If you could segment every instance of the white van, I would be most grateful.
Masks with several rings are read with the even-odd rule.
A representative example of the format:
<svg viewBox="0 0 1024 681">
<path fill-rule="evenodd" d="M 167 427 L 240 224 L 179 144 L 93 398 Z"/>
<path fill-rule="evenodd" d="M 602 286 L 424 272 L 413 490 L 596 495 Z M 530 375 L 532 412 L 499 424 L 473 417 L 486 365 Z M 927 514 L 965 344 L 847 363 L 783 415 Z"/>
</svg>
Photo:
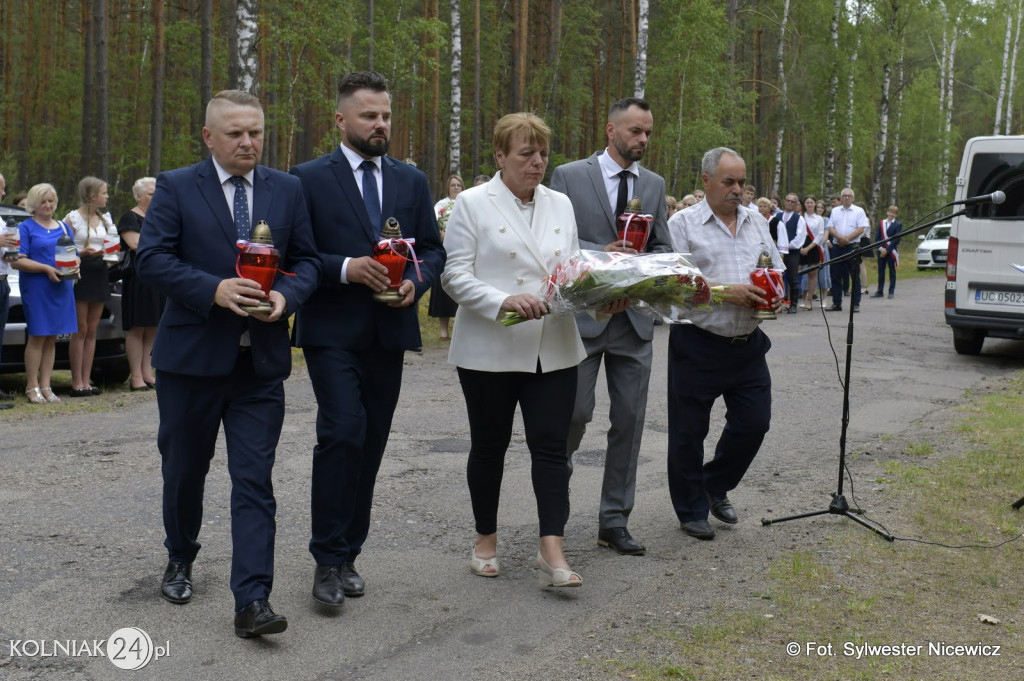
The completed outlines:
<svg viewBox="0 0 1024 681">
<path fill-rule="evenodd" d="M 956 180 L 956 201 L 1000 191 L 1005 193 L 1005 202 L 1000 205 L 982 203 L 968 208 L 968 213 L 953 219 L 948 248 L 945 300 L 945 320 L 952 328 L 956 353 L 973 355 L 980 354 L 985 337 L 1024 339 L 1024 274 L 1011 264 L 1024 265 L 1024 136 L 973 137 L 966 144 L 959 175 Z"/>
</svg>

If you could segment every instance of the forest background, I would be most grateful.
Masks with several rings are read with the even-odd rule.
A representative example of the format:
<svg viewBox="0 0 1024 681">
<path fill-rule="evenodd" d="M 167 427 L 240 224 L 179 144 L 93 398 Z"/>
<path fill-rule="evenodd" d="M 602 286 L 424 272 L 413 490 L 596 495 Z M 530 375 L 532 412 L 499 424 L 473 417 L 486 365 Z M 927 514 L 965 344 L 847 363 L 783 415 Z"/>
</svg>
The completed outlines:
<svg viewBox="0 0 1024 681">
<path fill-rule="evenodd" d="M 0 5 L 0 166 L 11 194 L 44 180 L 57 186 L 65 210 L 75 205 L 74 189 L 81 176 L 94 173 L 109 182 L 114 206 L 129 207 L 134 179 L 193 163 L 207 153 L 200 141 L 204 104 L 217 89 L 237 87 L 258 93 L 267 111 L 267 132 L 263 163 L 283 170 L 328 151 L 340 140 L 333 123 L 335 86 L 340 76 L 352 70 L 377 69 L 392 83 L 394 115 L 390 155 L 414 161 L 427 175 L 438 199 L 451 171 L 467 179 L 495 170 L 489 137 L 494 123 L 503 114 L 527 109 L 541 115 L 553 129 L 551 168 L 604 148 L 607 108 L 622 96 L 641 95 L 651 103 L 656 127 L 644 165 L 666 177 L 670 193 L 680 197 L 699 186 L 702 152 L 721 144 L 735 148 L 747 161 L 748 179 L 762 196 L 793 191 L 827 196 L 851 185 L 876 220 L 890 202 L 900 204 L 905 223 L 951 199 L 964 140 L 975 135 L 1021 134 L 1023 101 L 1018 64 L 1024 0 L 301 0 L 1 0 Z"/>
</svg>

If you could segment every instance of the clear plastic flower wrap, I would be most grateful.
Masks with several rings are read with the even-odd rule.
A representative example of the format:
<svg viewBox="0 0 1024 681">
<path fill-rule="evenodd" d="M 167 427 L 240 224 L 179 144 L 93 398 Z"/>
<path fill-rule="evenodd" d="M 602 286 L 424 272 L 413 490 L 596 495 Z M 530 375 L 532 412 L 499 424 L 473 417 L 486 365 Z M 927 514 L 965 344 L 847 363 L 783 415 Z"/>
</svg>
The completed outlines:
<svg viewBox="0 0 1024 681">
<path fill-rule="evenodd" d="M 575 253 L 557 266 L 553 274 L 544 279 L 537 294 L 546 304 L 551 314 L 570 314 L 581 311 L 597 310 L 609 303 L 624 298 L 629 298 L 633 308 L 669 323 L 687 323 L 689 311 L 710 308 L 711 304 L 720 303 L 722 287 L 711 287 L 698 268 L 681 253 L 653 253 L 635 254 L 582 250 Z M 509 311 L 501 321 L 505 325 L 516 324 L 527 320 Z"/>
</svg>

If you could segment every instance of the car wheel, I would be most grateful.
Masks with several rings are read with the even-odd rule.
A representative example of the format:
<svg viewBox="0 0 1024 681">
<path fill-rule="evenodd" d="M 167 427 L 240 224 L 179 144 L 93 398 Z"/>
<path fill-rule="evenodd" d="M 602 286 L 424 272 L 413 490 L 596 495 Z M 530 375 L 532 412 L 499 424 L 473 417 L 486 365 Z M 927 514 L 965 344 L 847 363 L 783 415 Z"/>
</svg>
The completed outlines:
<svg viewBox="0 0 1024 681">
<path fill-rule="evenodd" d="M 959 354 L 964 355 L 976 355 L 980 354 L 984 341 L 986 335 L 984 331 L 973 329 L 953 328 L 953 342 L 955 351 Z"/>
<path fill-rule="evenodd" d="M 127 360 L 123 359 L 104 361 L 93 366 L 92 379 L 96 384 L 109 385 L 124 383 L 130 377 L 130 370 Z"/>
</svg>

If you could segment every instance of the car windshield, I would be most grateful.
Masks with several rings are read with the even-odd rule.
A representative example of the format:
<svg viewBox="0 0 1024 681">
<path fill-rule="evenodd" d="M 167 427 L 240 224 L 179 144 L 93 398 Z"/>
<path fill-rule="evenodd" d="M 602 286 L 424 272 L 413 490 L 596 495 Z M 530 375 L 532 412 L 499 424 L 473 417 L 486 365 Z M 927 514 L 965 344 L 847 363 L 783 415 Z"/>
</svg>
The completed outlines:
<svg viewBox="0 0 1024 681">
<path fill-rule="evenodd" d="M 929 240 L 948 239 L 950 235 L 951 225 L 938 225 L 931 228 L 928 233 L 926 238 Z"/>
</svg>

